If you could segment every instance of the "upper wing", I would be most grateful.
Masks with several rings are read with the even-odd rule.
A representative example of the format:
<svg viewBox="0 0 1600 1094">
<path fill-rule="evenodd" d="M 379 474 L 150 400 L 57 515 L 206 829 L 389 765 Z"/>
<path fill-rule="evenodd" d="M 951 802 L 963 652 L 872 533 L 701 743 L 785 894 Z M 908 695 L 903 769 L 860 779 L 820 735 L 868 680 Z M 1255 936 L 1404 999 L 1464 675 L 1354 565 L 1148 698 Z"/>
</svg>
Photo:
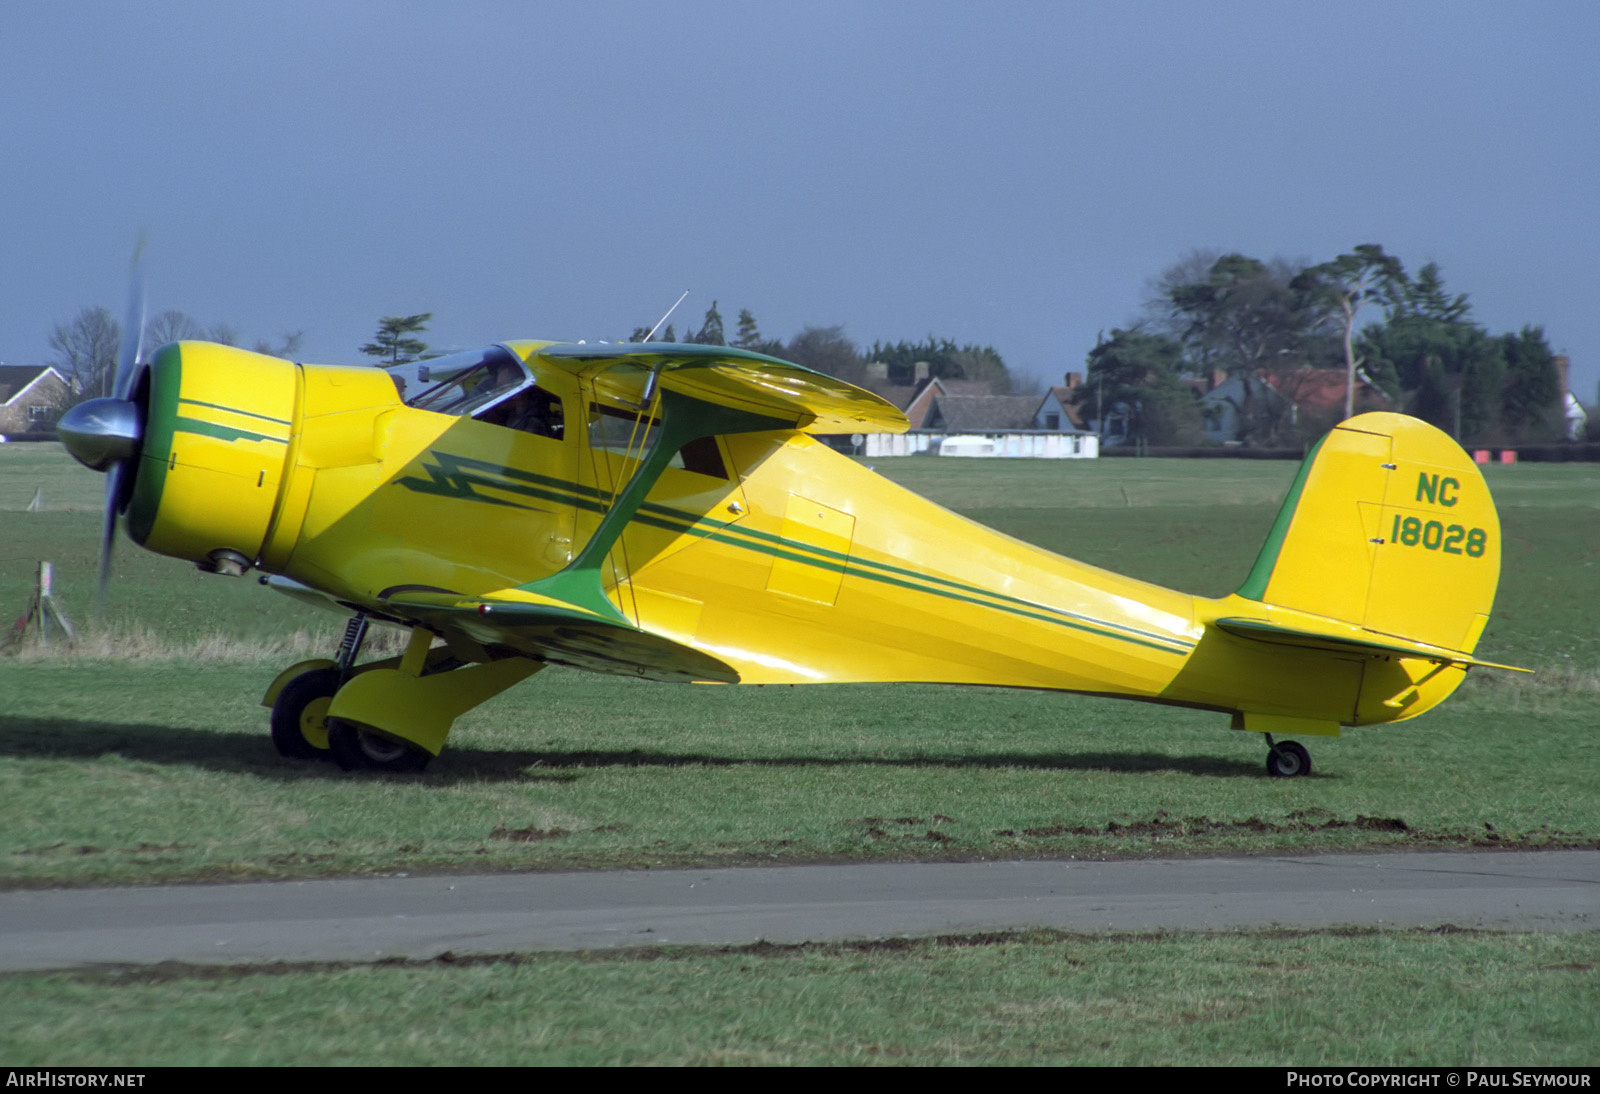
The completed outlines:
<svg viewBox="0 0 1600 1094">
<path fill-rule="evenodd" d="M 667 343 L 624 343 L 620 344 L 550 344 L 533 350 L 534 355 L 553 365 L 592 379 L 600 390 L 623 402 L 637 403 L 654 373 L 661 388 L 704 402 L 793 423 L 793 428 L 811 433 L 902 432 L 910 427 L 903 413 L 887 401 L 869 391 L 792 363 L 733 347 Z"/>
</svg>

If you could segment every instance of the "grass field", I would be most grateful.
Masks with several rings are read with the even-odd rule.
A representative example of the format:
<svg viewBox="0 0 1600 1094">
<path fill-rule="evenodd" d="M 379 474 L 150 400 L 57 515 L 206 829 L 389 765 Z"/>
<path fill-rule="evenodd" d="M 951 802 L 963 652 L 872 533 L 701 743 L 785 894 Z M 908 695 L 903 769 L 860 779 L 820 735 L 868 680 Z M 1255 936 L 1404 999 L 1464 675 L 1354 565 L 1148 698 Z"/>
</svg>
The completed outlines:
<svg viewBox="0 0 1600 1094">
<path fill-rule="evenodd" d="M 275 757 L 258 695 L 280 665 L 331 647 L 338 623 L 246 581 L 209 576 L 121 544 L 109 633 L 82 653 L 26 651 L 0 660 L 0 885 L 37 886 L 457 870 L 940 857 L 1097 856 L 1475 846 L 1600 847 L 1600 742 L 1592 730 L 1600 695 L 1600 469 L 1584 464 L 1489 468 L 1507 545 L 1500 597 L 1480 655 L 1541 669 L 1535 678 L 1476 673 L 1449 703 L 1416 721 L 1313 742 L 1312 779 L 1267 780 L 1258 736 L 1230 733 L 1219 715 L 1039 693 L 930 687 L 672 688 L 551 669 L 464 718 L 446 751 L 422 777 L 372 778 Z M 170 1057 L 126 1047 L 209 1038 L 199 1011 L 161 1002 L 161 992 L 223 994 L 247 1009 L 344 983 L 354 998 L 484 992 L 528 1003 L 526 1025 L 499 1049 L 487 1035 L 455 1047 L 398 1021 L 393 1036 L 362 1035 L 376 1059 L 518 1059 L 657 1062 L 1059 1060 L 1063 1061 L 1594 1062 L 1600 1042 L 1593 996 L 1594 935 L 1565 940 L 1432 936 L 1300 938 L 1297 952 L 1246 976 L 1247 954 L 1277 942 L 1186 937 L 1094 942 L 1037 936 L 885 953 L 823 948 L 781 953 L 551 959 L 461 969 L 337 970 L 209 979 L 0 978 L 0 1046 L 7 1060 L 88 1062 L 79 1045 L 105 1046 L 111 1059 L 284 1059 L 263 1036 Z M 965 461 L 881 460 L 879 471 L 982 522 L 1065 554 L 1189 591 L 1218 595 L 1243 579 L 1295 468 L 1257 461 Z M 21 610 L 39 558 L 57 563 L 59 594 L 76 616 L 89 614 L 101 482 L 51 446 L 0 446 L 0 610 Z M 744 1023 L 725 1039 L 727 1000 L 780 969 L 819 1012 Z M 1318 963 L 1334 951 L 1351 980 L 1402 967 L 1428 991 L 1358 999 L 1347 1018 L 1316 980 Z M 984 961 L 1037 966 L 1040 986 L 981 1001 L 961 979 Z M 657 1037 L 613 1051 L 605 1022 L 638 1023 L 628 999 L 679 998 Z M 295 1022 L 343 1023 L 360 1008 L 328 989 L 327 1007 L 273 1020 L 288 1046 L 320 1059 Z M 1173 965 L 1171 984 L 1113 983 L 1124 945 L 1146 947 L 1135 963 Z M 1476 977 L 1484 963 L 1506 970 L 1508 1013 L 1461 1012 L 1461 1001 L 1495 991 Z M 569 1000 L 590 985 L 605 1016 L 540 1010 L 537 999 Z M 1574 980 L 1588 986 L 1578 1013 L 1552 1017 L 1550 995 Z M 996 1023 L 1018 1031 L 1013 1056 L 978 1049 Z M 915 1013 L 925 1034 L 871 1033 L 873 1021 Z M 918 970 L 908 986 L 877 994 L 885 963 Z M 1437 997 L 1421 1022 L 1372 1023 Z M 166 1042 L 142 1032 L 152 1013 L 172 1014 Z M 1131 1027 L 1180 1023 L 1159 1044 Z M 119 1018 L 84 1012 L 85 1000 L 114 1001 Z M 960 998 L 947 1025 L 921 1013 Z M 1416 1030 L 1453 1030 L 1431 1042 Z"/>
<path fill-rule="evenodd" d="M 13 1067 L 69 1062 L 84 1065 L 635 1064 L 697 1065 L 886 1064 L 1181 1064 L 1397 1066 L 1449 1065 L 1593 1066 L 1600 1009 L 1600 935 L 1264 932 L 1239 935 L 1077 936 L 1043 933 L 854 945 L 530 955 L 488 960 L 256 970 L 126 969 L 0 979 L 0 1055 Z"/>
</svg>

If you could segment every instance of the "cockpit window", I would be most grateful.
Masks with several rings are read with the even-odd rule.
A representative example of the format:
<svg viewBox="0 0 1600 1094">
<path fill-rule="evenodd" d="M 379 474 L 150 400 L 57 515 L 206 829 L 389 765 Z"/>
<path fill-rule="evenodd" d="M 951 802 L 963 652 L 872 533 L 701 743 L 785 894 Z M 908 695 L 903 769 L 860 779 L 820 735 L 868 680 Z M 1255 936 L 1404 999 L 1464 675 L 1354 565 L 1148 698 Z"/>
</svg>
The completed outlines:
<svg viewBox="0 0 1600 1094">
<path fill-rule="evenodd" d="M 504 347 L 493 346 L 485 349 L 394 366 L 387 369 L 403 400 L 408 406 L 446 414 L 469 415 L 529 382 L 530 376 L 520 361 Z"/>
<path fill-rule="evenodd" d="M 564 410 L 560 399 L 550 392 L 530 383 L 509 397 L 474 414 L 476 420 L 518 431 L 559 440 L 564 438 Z"/>
</svg>

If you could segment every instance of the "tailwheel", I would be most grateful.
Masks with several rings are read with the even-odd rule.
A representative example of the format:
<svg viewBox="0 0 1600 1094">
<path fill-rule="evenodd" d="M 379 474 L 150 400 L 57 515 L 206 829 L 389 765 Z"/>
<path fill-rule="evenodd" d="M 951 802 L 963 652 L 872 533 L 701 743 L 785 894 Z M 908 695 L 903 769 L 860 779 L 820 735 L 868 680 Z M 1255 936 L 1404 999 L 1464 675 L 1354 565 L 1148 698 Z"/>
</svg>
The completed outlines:
<svg viewBox="0 0 1600 1094">
<path fill-rule="evenodd" d="M 340 683 L 340 674 L 335 668 L 311 670 L 294 677 L 284 684 L 271 708 L 270 732 L 273 745 L 281 756 L 292 759 L 310 759 L 325 755 L 329 747 L 327 712 Z"/>
<path fill-rule="evenodd" d="M 1297 742 L 1289 741 L 1273 743 L 1269 735 L 1268 741 L 1270 748 L 1266 762 L 1268 774 L 1274 777 L 1308 776 L 1313 768 L 1308 750 Z"/>
<path fill-rule="evenodd" d="M 391 773 L 414 773 L 422 771 L 432 758 L 430 753 L 410 743 L 369 728 L 333 718 L 328 725 L 328 742 L 333 757 L 343 770 L 373 770 Z"/>
</svg>

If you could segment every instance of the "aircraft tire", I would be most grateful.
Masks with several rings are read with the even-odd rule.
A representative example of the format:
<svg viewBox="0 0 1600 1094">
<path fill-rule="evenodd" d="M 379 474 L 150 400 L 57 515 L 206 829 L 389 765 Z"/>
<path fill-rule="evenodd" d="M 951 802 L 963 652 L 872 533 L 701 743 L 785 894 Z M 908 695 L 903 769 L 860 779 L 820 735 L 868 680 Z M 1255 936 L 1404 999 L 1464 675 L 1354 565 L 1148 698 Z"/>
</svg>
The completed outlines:
<svg viewBox="0 0 1600 1094">
<path fill-rule="evenodd" d="M 305 722 L 325 719 L 329 703 L 339 687 L 339 673 L 332 669 L 317 669 L 296 676 L 283 686 L 272 708 L 269 721 L 272 743 L 281 756 L 291 759 L 313 759 L 327 754 L 308 739 L 305 732 Z"/>
<path fill-rule="evenodd" d="M 347 771 L 368 770 L 402 774 L 419 772 L 425 769 L 432 757 L 428 752 L 409 744 L 334 718 L 329 724 L 329 740 L 332 756 L 342 769 Z"/>
<path fill-rule="evenodd" d="M 1294 741 L 1283 741 L 1278 743 L 1269 751 L 1266 763 L 1268 773 L 1273 777 L 1285 777 L 1308 776 L 1313 768 L 1307 748 Z"/>
</svg>

